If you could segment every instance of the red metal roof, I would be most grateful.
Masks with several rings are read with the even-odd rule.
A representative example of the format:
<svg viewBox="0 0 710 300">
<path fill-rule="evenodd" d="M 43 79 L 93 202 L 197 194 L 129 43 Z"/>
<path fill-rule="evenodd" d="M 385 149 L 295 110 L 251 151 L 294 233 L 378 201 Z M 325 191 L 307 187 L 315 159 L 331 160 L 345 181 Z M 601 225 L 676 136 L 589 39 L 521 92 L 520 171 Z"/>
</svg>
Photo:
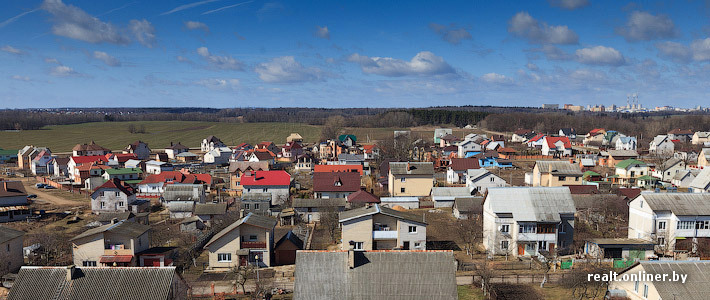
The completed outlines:
<svg viewBox="0 0 710 300">
<path fill-rule="evenodd" d="M 102 161 L 107 163 L 108 159 L 105 157 L 107 156 L 99 155 L 95 155 L 97 156 L 73 156 L 72 155 L 71 160 L 73 160 L 75 164 L 79 164 Z"/>
<path fill-rule="evenodd" d="M 128 263 L 132 261 L 133 256 L 131 255 L 102 255 L 100 259 L 100 263 L 115 263 L 113 262 L 120 263 Z"/>
<path fill-rule="evenodd" d="M 115 188 L 119 190 L 129 196 L 133 194 L 132 188 L 125 186 L 123 182 L 117 178 L 113 178 L 112 180 L 108 180 L 103 184 L 95 189 L 95 191 L 97 191 L 104 188 Z"/>
<path fill-rule="evenodd" d="M 547 143 L 550 148 L 557 148 L 555 144 L 556 143 L 559 141 L 561 141 L 564 143 L 564 147 L 567 149 L 571 149 L 572 147 L 568 137 L 546 137 L 546 139 Z"/>
<path fill-rule="evenodd" d="M 527 141 L 530 142 L 534 142 L 539 140 L 544 137 L 546 136 L 543 134 L 538 134 L 536 135 L 532 138 Z"/>
<path fill-rule="evenodd" d="M 315 165 L 314 168 L 314 172 L 358 172 L 361 176 L 363 173 L 363 166 L 361 165 Z"/>
<path fill-rule="evenodd" d="M 241 178 L 241 186 L 286 186 L 290 185 L 290 175 L 286 172 L 282 170 L 276 170 L 272 171 L 256 171 L 249 175 L 244 174 Z"/>
</svg>

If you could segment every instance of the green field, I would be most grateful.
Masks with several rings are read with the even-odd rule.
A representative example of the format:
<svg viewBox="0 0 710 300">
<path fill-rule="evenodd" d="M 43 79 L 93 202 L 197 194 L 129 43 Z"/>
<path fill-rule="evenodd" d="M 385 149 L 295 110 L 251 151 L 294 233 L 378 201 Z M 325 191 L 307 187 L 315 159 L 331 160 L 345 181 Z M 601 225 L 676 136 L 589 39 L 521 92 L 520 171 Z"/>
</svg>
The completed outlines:
<svg viewBox="0 0 710 300">
<path fill-rule="evenodd" d="M 55 153 L 69 152 L 77 143 L 88 143 L 93 140 L 98 144 L 116 151 L 123 149 L 127 145 L 137 140 L 141 140 L 149 144 L 150 149 L 161 149 L 169 145 L 171 141 L 179 142 L 189 147 L 199 147 L 202 140 L 210 135 L 215 135 L 228 145 L 233 146 L 245 142 L 253 144 L 263 141 L 272 141 L 278 144 L 283 144 L 290 133 L 296 132 L 302 135 L 307 143 L 315 143 L 320 139 L 321 126 L 303 124 L 299 123 L 236 123 L 214 122 L 184 121 L 140 121 L 136 122 L 100 122 L 69 125 L 57 125 L 47 126 L 40 130 L 10 131 L 0 131 L 0 149 L 19 149 L 26 145 L 49 147 Z M 409 130 L 398 128 L 346 128 L 344 132 L 356 135 L 360 143 L 374 142 L 393 135 L 393 130 Z M 433 139 L 433 128 L 414 128 L 413 133 L 418 137 L 426 139 Z M 132 124 L 138 128 L 145 127 L 146 133 L 129 133 L 128 126 Z M 468 132 L 456 129 L 455 134 L 462 137 Z"/>
</svg>

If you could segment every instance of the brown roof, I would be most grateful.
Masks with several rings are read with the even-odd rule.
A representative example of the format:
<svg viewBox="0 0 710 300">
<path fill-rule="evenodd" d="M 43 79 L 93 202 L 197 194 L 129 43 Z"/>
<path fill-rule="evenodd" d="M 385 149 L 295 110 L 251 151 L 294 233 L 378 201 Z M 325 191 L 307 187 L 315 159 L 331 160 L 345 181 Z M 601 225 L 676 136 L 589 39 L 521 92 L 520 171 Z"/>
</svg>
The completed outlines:
<svg viewBox="0 0 710 300">
<path fill-rule="evenodd" d="M 119 190 L 125 194 L 129 196 L 133 194 L 132 190 L 128 187 L 125 186 L 123 182 L 119 179 L 118 178 L 114 178 L 112 179 L 107 181 L 103 184 L 95 189 L 95 192 L 103 188 L 114 188 Z"/>
<path fill-rule="evenodd" d="M 527 134 L 532 133 L 532 130 L 528 129 L 524 129 L 520 128 L 513 133 L 515 134 L 520 135 L 524 135 Z"/>
<path fill-rule="evenodd" d="M 380 203 L 380 199 L 372 194 L 368 192 L 363 190 L 360 190 L 347 196 L 347 201 L 351 203 Z"/>
<path fill-rule="evenodd" d="M 619 188 L 618 193 L 619 195 L 627 197 L 630 200 L 632 200 L 636 198 L 641 193 L 641 189 L 637 188 Z"/>
<path fill-rule="evenodd" d="M 478 159 L 472 158 L 452 158 L 451 161 L 450 167 L 455 171 L 465 171 L 469 169 L 478 169 L 480 168 L 479 161 Z"/>
<path fill-rule="evenodd" d="M 182 149 L 189 150 L 189 148 L 181 144 L 180 142 L 176 143 L 171 142 L 171 144 L 170 146 L 165 148 L 165 149 L 182 150 Z"/>
<path fill-rule="evenodd" d="M 26 196 L 27 194 L 25 189 L 23 185 L 20 181 L 0 181 L 0 197 Z"/>
<path fill-rule="evenodd" d="M 668 134 L 681 135 L 692 135 L 694 134 L 693 131 L 689 130 L 685 130 L 678 128 L 677 128 L 668 132 Z"/>
<path fill-rule="evenodd" d="M 600 192 L 597 187 L 598 186 L 592 185 L 566 185 L 569 189 L 571 194 L 599 194 Z"/>
<path fill-rule="evenodd" d="M 313 190 L 316 192 L 328 192 L 332 191 L 337 192 L 355 192 L 359 190 L 361 185 L 360 178 L 360 174 L 355 172 L 316 172 L 313 176 Z"/>
<path fill-rule="evenodd" d="M 97 144 L 93 141 L 90 142 L 92 143 L 86 144 L 78 144 L 71 149 L 74 151 L 97 151 L 101 150 L 106 151 L 110 151 L 110 150 L 101 146 Z"/>
</svg>

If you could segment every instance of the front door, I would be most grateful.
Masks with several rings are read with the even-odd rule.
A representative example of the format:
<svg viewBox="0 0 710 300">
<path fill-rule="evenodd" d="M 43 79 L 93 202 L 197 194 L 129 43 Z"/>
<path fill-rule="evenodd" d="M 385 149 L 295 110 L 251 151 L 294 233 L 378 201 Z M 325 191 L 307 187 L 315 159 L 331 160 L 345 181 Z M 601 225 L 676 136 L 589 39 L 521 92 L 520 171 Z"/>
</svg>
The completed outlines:
<svg viewBox="0 0 710 300">
<path fill-rule="evenodd" d="M 239 265 L 242 266 L 247 266 L 248 262 L 248 256 L 246 255 L 240 255 L 239 258 Z"/>
<path fill-rule="evenodd" d="M 403 241 L 403 250 L 409 250 L 410 248 L 410 243 L 409 241 L 405 241 L 404 243 Z"/>
<path fill-rule="evenodd" d="M 525 252 L 524 251 L 524 244 L 522 243 L 518 243 L 518 255 L 520 256 L 524 256 Z"/>
<path fill-rule="evenodd" d="M 552 252 L 555 248 L 555 243 L 549 243 L 549 249 L 548 251 Z"/>
</svg>

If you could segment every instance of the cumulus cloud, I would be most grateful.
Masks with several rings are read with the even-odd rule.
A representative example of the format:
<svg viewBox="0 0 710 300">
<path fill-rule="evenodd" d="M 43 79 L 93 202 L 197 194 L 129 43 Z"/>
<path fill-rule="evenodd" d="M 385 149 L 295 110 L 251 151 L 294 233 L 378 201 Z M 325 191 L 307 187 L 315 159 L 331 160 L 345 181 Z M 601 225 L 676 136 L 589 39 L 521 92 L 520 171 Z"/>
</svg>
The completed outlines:
<svg viewBox="0 0 710 300">
<path fill-rule="evenodd" d="M 70 67 L 62 65 L 60 65 L 55 67 L 50 70 L 50 75 L 60 77 L 81 76 L 81 74 Z"/>
<path fill-rule="evenodd" d="M 696 40 L 692 42 L 690 47 L 693 54 L 693 59 L 697 61 L 706 61 L 710 60 L 710 38 L 705 38 L 707 39 L 702 39 Z"/>
<path fill-rule="evenodd" d="M 197 53 L 205 59 L 213 68 L 225 70 L 243 70 L 244 64 L 240 61 L 230 56 L 220 56 L 210 53 L 207 47 L 201 47 L 197 49 Z"/>
<path fill-rule="evenodd" d="M 268 62 L 261 63 L 256 66 L 255 72 L 259 74 L 259 78 L 263 81 L 273 83 L 293 83 L 315 81 L 321 80 L 324 76 L 323 72 L 320 69 L 312 67 L 304 67 L 301 63 L 297 62 L 293 56 L 285 56 L 274 58 Z"/>
<path fill-rule="evenodd" d="M 56 35 L 92 43 L 130 44 L 132 40 L 132 37 L 145 46 L 152 47 L 155 39 L 155 31 L 151 23 L 146 20 L 130 20 L 127 28 L 121 28 L 92 16 L 76 6 L 64 4 L 61 0 L 44 0 L 40 8 L 48 12 L 52 15 L 53 19 L 52 33 Z"/>
<path fill-rule="evenodd" d="M 595 46 L 593 47 L 585 48 L 576 50 L 575 55 L 576 60 L 581 63 L 585 64 L 594 65 L 600 65 L 619 66 L 625 64 L 625 59 L 621 53 L 617 50 L 613 48 L 609 47 L 601 46 Z"/>
<path fill-rule="evenodd" d="M 548 0 L 548 1 L 552 6 L 572 10 L 583 7 L 587 5 L 588 5 L 588 0 Z"/>
<path fill-rule="evenodd" d="M 402 60 L 388 57 L 370 57 L 357 54 L 352 54 L 347 60 L 360 64 L 363 73 L 375 74 L 392 77 L 412 75 L 434 75 L 454 73 L 454 69 L 441 57 L 437 56 L 433 53 L 428 51 L 421 51 L 409 61 Z"/>
<path fill-rule="evenodd" d="M 430 23 L 429 26 L 434 32 L 440 35 L 443 40 L 452 44 L 457 45 L 463 40 L 468 40 L 472 39 L 472 35 L 464 28 L 458 27 L 454 24 L 447 26 L 440 24 L 434 23 Z"/>
<path fill-rule="evenodd" d="M 329 30 L 327 26 L 322 27 L 318 26 L 316 26 L 316 30 L 315 33 L 317 37 L 330 40 L 330 34 Z"/>
<path fill-rule="evenodd" d="M 495 73 L 488 73 L 481 76 L 481 80 L 488 83 L 501 84 L 510 84 L 512 83 L 512 79 L 504 75 Z"/>
<path fill-rule="evenodd" d="M 672 61 L 686 63 L 692 60 L 693 56 L 690 48 L 686 46 L 676 42 L 666 41 L 667 42 L 662 42 L 655 45 L 659 52 L 658 56 L 662 58 L 672 60 Z"/>
<path fill-rule="evenodd" d="M 11 78 L 15 80 L 21 81 L 25 81 L 27 82 L 31 81 L 31 78 L 27 77 L 28 76 L 13 75 Z"/>
<path fill-rule="evenodd" d="M 626 41 L 643 41 L 676 37 L 678 33 L 672 20 L 668 17 L 664 15 L 659 15 L 655 16 L 647 12 L 635 11 L 630 15 L 625 27 L 616 28 L 617 33 L 625 37 Z"/>
<path fill-rule="evenodd" d="M 93 58 L 94 58 L 103 62 L 107 65 L 109 66 L 116 67 L 121 65 L 120 61 L 114 57 L 110 55 L 105 52 L 99 51 L 94 51 L 93 54 Z"/>
<path fill-rule="evenodd" d="M 226 90 L 233 89 L 239 86 L 240 82 L 239 79 L 229 79 L 211 78 L 206 79 L 202 79 L 194 82 L 195 85 L 202 86 L 214 90 Z"/>
<path fill-rule="evenodd" d="M 579 38 L 577 34 L 566 26 L 562 25 L 558 26 L 549 25 L 544 22 L 540 22 L 532 17 L 526 12 L 519 12 L 511 18 L 508 24 L 508 31 L 514 35 L 528 40 L 529 43 L 536 44 L 577 44 Z"/>
<path fill-rule="evenodd" d="M 186 28 L 190 30 L 202 30 L 207 33 L 209 33 L 209 27 L 205 24 L 201 22 L 193 21 L 186 21 L 185 23 L 184 21 L 185 28 Z"/>
<path fill-rule="evenodd" d="M 17 55 L 21 55 L 25 53 L 21 50 L 13 47 L 9 45 L 4 45 L 0 50 L 5 52 Z"/>
</svg>

